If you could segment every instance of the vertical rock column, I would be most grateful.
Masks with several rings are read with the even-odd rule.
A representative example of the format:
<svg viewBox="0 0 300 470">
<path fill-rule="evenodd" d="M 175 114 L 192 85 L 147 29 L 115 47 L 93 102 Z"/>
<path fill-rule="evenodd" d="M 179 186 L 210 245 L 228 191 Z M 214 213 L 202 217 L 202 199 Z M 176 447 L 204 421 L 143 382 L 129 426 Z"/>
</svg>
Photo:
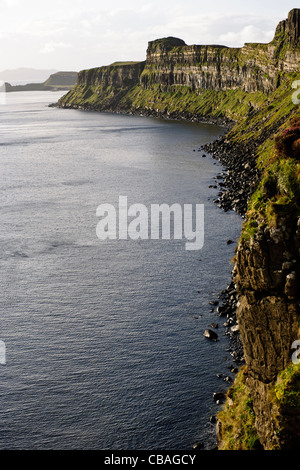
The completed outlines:
<svg viewBox="0 0 300 470">
<path fill-rule="evenodd" d="M 265 449 L 282 448 L 290 448 L 298 431 L 294 427 L 300 416 L 296 420 L 294 415 L 292 422 L 289 416 L 283 416 L 271 394 L 279 373 L 285 369 L 291 362 L 292 351 L 291 346 L 295 340 L 300 339 L 299 330 L 299 262 L 300 234 L 300 220 L 292 222 L 285 218 L 281 218 L 278 222 L 277 228 L 261 228 L 254 237 L 247 239 L 241 239 L 237 251 L 234 278 L 239 296 L 239 301 L 237 313 L 247 368 L 247 385 L 251 391 L 256 419 L 255 425 L 262 445 Z"/>
</svg>

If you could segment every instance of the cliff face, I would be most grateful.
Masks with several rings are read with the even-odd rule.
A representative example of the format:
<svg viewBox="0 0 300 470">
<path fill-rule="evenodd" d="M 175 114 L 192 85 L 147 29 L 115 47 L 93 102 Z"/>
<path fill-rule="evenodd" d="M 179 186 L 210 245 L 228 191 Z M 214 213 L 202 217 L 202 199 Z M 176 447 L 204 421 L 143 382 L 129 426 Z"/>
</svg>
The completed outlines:
<svg viewBox="0 0 300 470">
<path fill-rule="evenodd" d="M 78 73 L 76 72 L 70 71 L 61 71 L 63 72 L 58 72 L 54 74 L 51 74 L 49 78 L 43 83 L 44 86 L 70 89 L 74 86 L 76 82 L 78 77 Z"/>
<path fill-rule="evenodd" d="M 254 192 L 248 202 L 246 217 L 243 226 L 242 235 L 237 247 L 233 274 L 238 300 L 236 315 L 243 345 L 245 364 L 238 378 L 239 388 L 235 384 L 228 394 L 228 401 L 219 416 L 218 430 L 219 448 L 228 450 L 251 448 L 251 440 L 257 444 L 253 431 L 257 432 L 257 438 L 264 449 L 298 449 L 300 445 L 300 369 L 299 352 L 295 353 L 300 337 L 300 145 L 300 111 L 295 104 L 291 116 L 278 126 L 275 138 L 272 134 L 259 148 L 256 164 L 260 169 L 260 179 Z M 242 423 L 246 415 L 252 426 L 251 434 Z M 265 123 L 261 122 L 259 129 L 263 130 Z M 249 447 L 244 447 L 247 435 Z"/>
<path fill-rule="evenodd" d="M 74 88 L 66 95 L 62 98 L 59 102 L 62 107 L 70 107 L 102 110 L 111 109 L 117 109 L 120 102 L 127 93 L 139 83 L 140 76 L 145 66 L 145 62 L 130 62 L 128 63 L 116 63 L 109 66 L 101 67 L 93 69 L 80 71 L 78 75 L 78 79 Z"/>
<path fill-rule="evenodd" d="M 227 99 L 232 91 L 243 93 L 238 98 L 242 107 L 247 100 L 250 108 L 257 106 L 254 93 L 270 96 L 280 85 L 285 74 L 298 71 L 300 60 L 299 25 L 299 10 L 292 10 L 287 18 L 278 25 L 273 41 L 268 44 L 246 44 L 241 48 L 231 48 L 213 45 L 186 45 L 183 40 L 171 37 L 149 42 L 145 62 L 133 63 L 117 63 L 107 66 L 80 72 L 77 84 L 70 93 L 60 100 L 59 105 L 63 107 L 77 107 L 98 110 L 122 110 L 154 112 L 158 114 L 172 115 L 184 112 L 188 116 L 222 115 L 234 119 L 246 114 L 247 109 L 240 110 L 235 105 L 222 106 L 215 94 L 219 92 L 225 93 L 221 100 Z M 179 95 L 188 93 L 189 97 L 179 99 Z M 172 100 L 165 94 L 172 94 Z M 214 93 L 213 100 L 210 92 Z"/>
<path fill-rule="evenodd" d="M 255 416 L 255 426 L 261 443 L 265 449 L 282 449 L 299 448 L 300 442 L 300 409 L 296 406 L 292 406 L 287 410 L 283 410 L 276 399 L 271 397 L 280 372 L 286 369 L 291 362 L 293 342 L 299 339 L 299 303 L 300 297 L 299 272 L 300 220 L 290 220 L 286 217 L 282 217 L 277 228 L 268 228 L 260 229 L 256 235 L 249 240 L 242 240 L 238 246 L 235 269 L 235 280 L 239 297 L 239 303 L 237 314 L 244 350 L 247 371 L 245 383 L 251 391 Z M 295 393 L 300 389 L 296 388 Z"/>
<path fill-rule="evenodd" d="M 290 11 L 287 19 L 280 22 L 276 30 L 274 39 L 283 42 L 287 43 L 291 46 L 296 48 L 299 43 L 300 29 L 300 9 L 294 9 Z"/>
<path fill-rule="evenodd" d="M 112 86 L 116 88 L 122 88 L 126 89 L 134 86 L 139 82 L 139 78 L 144 66 L 144 62 L 135 62 L 123 63 L 116 63 L 109 66 L 86 70 L 79 72 L 78 81 L 78 85 L 85 85 L 107 87 Z"/>
<path fill-rule="evenodd" d="M 277 28 L 273 41 L 269 44 L 246 44 L 241 48 L 229 48 L 222 46 L 187 46 L 183 41 L 172 38 L 162 39 L 148 43 L 146 67 L 141 77 L 141 86 L 146 88 L 158 82 L 164 87 L 175 85 L 181 85 L 190 87 L 194 90 L 208 89 L 215 90 L 240 89 L 250 92 L 261 91 L 265 93 L 274 92 L 280 80 L 280 73 L 297 71 L 299 67 L 300 54 L 299 45 L 299 23 L 300 19 L 299 10 L 294 10 L 289 13 L 288 19 L 281 22 Z"/>
<path fill-rule="evenodd" d="M 173 86 L 188 86 L 195 91 L 203 89 L 218 90 L 239 89 L 249 92 L 261 91 L 265 93 L 273 92 L 279 84 L 281 72 L 292 72 L 298 70 L 300 57 L 300 51 L 282 50 L 283 41 L 280 34 L 269 44 L 246 44 L 241 48 L 229 48 L 222 46 L 187 46 L 178 40 L 177 45 L 175 38 L 168 38 L 151 42 L 148 44 L 146 66 L 141 78 L 141 86 L 146 89 L 156 83 L 160 83 L 164 89 Z M 284 26 L 285 30 L 292 29 L 290 22 L 286 23 L 290 26 Z M 170 48 L 171 39 L 174 46 Z"/>
</svg>

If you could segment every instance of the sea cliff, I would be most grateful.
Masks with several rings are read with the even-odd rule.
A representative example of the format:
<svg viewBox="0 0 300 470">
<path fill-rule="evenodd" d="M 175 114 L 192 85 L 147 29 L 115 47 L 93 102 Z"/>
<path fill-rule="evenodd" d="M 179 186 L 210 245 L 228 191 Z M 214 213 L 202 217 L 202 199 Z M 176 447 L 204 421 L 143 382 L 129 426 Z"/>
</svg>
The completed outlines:
<svg viewBox="0 0 300 470">
<path fill-rule="evenodd" d="M 214 45 L 209 46 L 187 45 L 181 39 L 170 37 L 149 42 L 145 62 L 120 62 L 107 66 L 81 71 L 76 84 L 59 102 L 59 106 L 102 111 L 106 110 L 144 113 L 173 118 L 186 118 L 198 120 L 202 118 L 220 118 L 235 121 L 262 107 L 288 76 L 296 76 L 299 67 L 300 53 L 297 33 L 299 26 L 299 10 L 292 10 L 287 20 L 280 22 L 276 30 L 274 38 L 269 44 L 246 44 L 241 48 L 232 48 Z"/>
<path fill-rule="evenodd" d="M 232 387 L 228 390 L 226 402 L 218 417 L 217 426 L 218 448 L 227 450 L 258 449 L 294 449 L 300 446 L 300 366 L 292 358 L 292 346 L 300 337 L 299 323 L 300 192 L 300 117 L 298 93 L 300 74 L 300 9 L 294 9 L 277 27 L 273 40 L 267 44 L 245 44 L 241 49 L 215 45 L 186 45 L 182 39 L 165 38 L 149 42 L 145 62 L 121 63 L 80 72 L 76 85 L 56 104 L 63 108 L 76 108 L 90 110 L 137 113 L 175 119 L 205 120 L 226 123 L 230 129 L 225 136 L 206 148 L 214 158 L 219 158 L 228 170 L 222 186 L 222 194 L 217 202 L 226 210 L 234 209 L 245 218 L 234 261 L 233 280 L 237 297 L 236 321 L 243 347 L 244 361 Z"/>
</svg>

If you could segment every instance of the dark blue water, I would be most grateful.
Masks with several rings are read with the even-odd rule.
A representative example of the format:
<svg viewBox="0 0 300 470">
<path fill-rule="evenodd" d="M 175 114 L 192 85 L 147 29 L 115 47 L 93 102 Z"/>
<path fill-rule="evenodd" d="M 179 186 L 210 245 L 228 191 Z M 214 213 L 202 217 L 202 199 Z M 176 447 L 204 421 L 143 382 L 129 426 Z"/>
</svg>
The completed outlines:
<svg viewBox="0 0 300 470">
<path fill-rule="evenodd" d="M 225 244 L 228 238 L 238 239 L 242 221 L 234 212 L 223 213 L 213 202 L 218 190 L 207 188 L 222 168 L 211 159 L 194 150 L 225 132 L 218 126 L 164 121 L 137 116 L 126 116 L 50 108 L 46 105 L 57 100 L 58 93 L 7 93 L 6 103 L 0 106 L 0 191 L 1 296 L 0 339 L 6 343 L 6 365 L 0 366 L 0 449 L 189 449 L 195 441 L 214 442 L 214 429 L 208 418 L 217 411 L 211 395 L 223 386 L 216 374 L 225 370 L 231 362 L 226 353 L 227 341 L 220 327 L 218 343 L 212 343 L 202 336 L 205 329 L 218 319 L 208 302 L 230 282 L 234 246 Z M 129 204 L 205 204 L 205 241 L 202 251 L 185 251 L 185 240 L 99 240 L 96 235 L 96 208 L 103 203 L 117 204 L 120 195 L 127 196 Z"/>
</svg>

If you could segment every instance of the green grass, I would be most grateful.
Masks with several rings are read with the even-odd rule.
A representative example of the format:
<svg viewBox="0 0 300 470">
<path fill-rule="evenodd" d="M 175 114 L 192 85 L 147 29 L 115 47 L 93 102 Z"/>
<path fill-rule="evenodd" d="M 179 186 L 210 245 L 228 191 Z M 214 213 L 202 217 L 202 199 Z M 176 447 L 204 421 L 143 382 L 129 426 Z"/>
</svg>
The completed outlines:
<svg viewBox="0 0 300 470">
<path fill-rule="evenodd" d="M 284 126 L 290 117 L 300 115 L 299 110 L 299 106 L 295 105 L 292 100 L 292 95 L 294 91 L 292 88 L 292 82 L 298 78 L 296 73 L 282 75 L 281 83 L 274 93 L 267 95 L 255 96 L 253 111 L 247 115 L 244 119 L 239 120 L 234 128 L 228 137 L 234 142 L 240 143 L 244 143 L 253 139 L 259 138 L 265 134 L 269 134 L 272 139 L 280 126 Z M 267 139 L 262 139 L 264 144 Z"/>
<path fill-rule="evenodd" d="M 274 389 L 276 400 L 282 410 L 283 413 L 288 412 L 292 412 L 295 414 L 300 415 L 300 364 L 291 364 L 283 371 L 279 375 L 276 383 Z"/>
<path fill-rule="evenodd" d="M 121 101 L 120 106 L 129 106 L 134 109 L 153 109 L 168 113 L 185 113 L 189 115 L 202 116 L 224 117 L 231 120 L 239 120 L 250 112 L 253 108 L 266 101 L 266 97 L 261 93 L 249 93 L 238 90 L 217 91 L 213 90 L 199 90 L 196 92 L 187 86 L 170 86 L 164 92 L 158 84 L 145 89 L 138 85 L 127 94 Z M 148 74 L 144 70 L 143 74 Z"/>
<path fill-rule="evenodd" d="M 222 433 L 222 441 L 219 447 L 219 450 L 256 450 L 261 448 L 255 425 L 255 415 L 253 409 L 253 405 L 250 390 L 246 384 L 245 378 L 246 376 L 246 369 L 242 368 L 237 375 L 234 383 L 227 393 L 227 399 L 223 409 L 218 413 L 218 418 L 221 423 Z"/>
<path fill-rule="evenodd" d="M 247 217 L 242 230 L 242 238 L 249 238 L 254 237 L 257 232 L 259 227 L 265 226 L 277 228 L 280 217 L 286 217 L 290 224 L 300 216 L 300 164 L 291 159 L 277 161 L 268 167 L 263 176 L 258 188 L 252 196 L 248 205 Z"/>
<path fill-rule="evenodd" d="M 277 227 L 280 218 L 285 217 L 290 225 L 300 216 L 300 160 L 288 154 L 280 153 L 276 150 L 274 135 L 273 138 L 266 141 L 260 147 L 259 157 L 256 163 L 262 172 L 261 179 L 258 187 L 249 201 L 246 221 L 243 226 L 242 235 L 243 238 L 250 238 L 254 236 L 260 226 Z M 280 128 L 280 132 L 289 127 L 288 122 Z"/>
<path fill-rule="evenodd" d="M 251 395 L 251 391 L 246 383 L 247 369 L 244 365 L 237 375 L 234 383 L 227 393 L 227 399 L 223 408 L 218 414 L 218 418 L 221 423 L 221 435 L 222 439 L 218 449 L 221 450 L 256 450 L 261 449 L 258 435 L 255 426 L 255 415 Z M 273 410 L 273 418 L 277 428 L 277 436 L 284 435 L 286 431 L 286 423 L 289 423 L 291 415 L 293 418 L 300 417 L 300 364 L 291 364 L 279 374 L 276 381 L 269 391 L 268 395 L 268 399 Z M 273 450 L 276 450 L 279 444 L 277 442 Z M 299 432 L 296 428 L 294 431 Z"/>
</svg>

